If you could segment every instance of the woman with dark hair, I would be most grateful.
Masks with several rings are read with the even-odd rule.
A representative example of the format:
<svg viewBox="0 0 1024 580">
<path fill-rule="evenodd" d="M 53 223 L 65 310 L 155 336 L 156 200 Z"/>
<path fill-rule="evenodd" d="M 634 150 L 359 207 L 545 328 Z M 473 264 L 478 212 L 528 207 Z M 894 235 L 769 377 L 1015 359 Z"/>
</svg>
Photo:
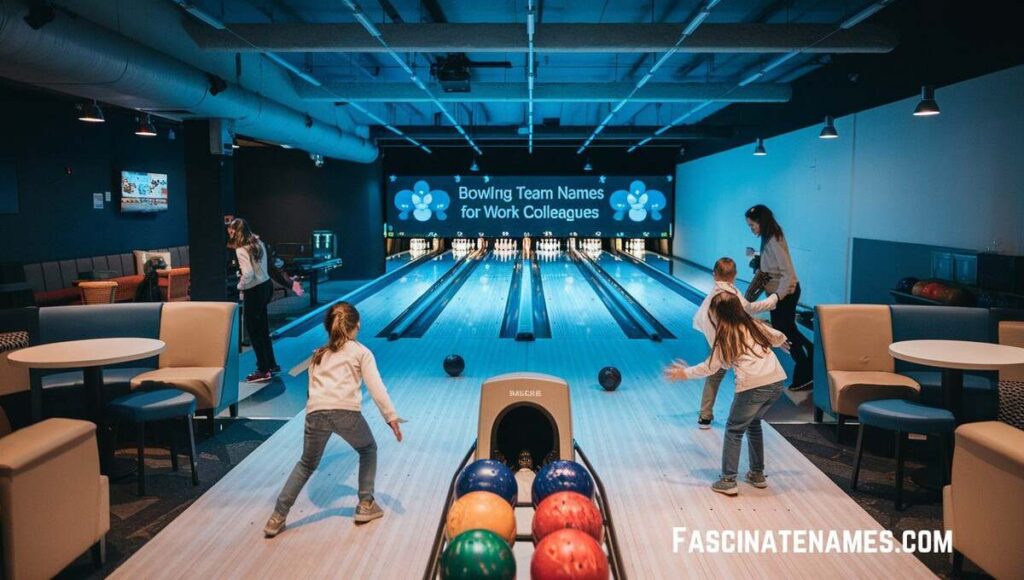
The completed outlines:
<svg viewBox="0 0 1024 580">
<path fill-rule="evenodd" d="M 268 266 L 268 252 L 266 246 L 252 231 L 245 219 L 235 218 L 227 225 L 228 247 L 235 250 L 240 272 L 240 277 L 237 287 L 243 297 L 244 321 L 257 361 L 257 370 L 245 378 L 249 382 L 266 382 L 271 380 L 274 374 L 280 372 L 280 367 L 276 364 L 270 333 L 267 307 L 272 297 L 273 289 Z"/>
<path fill-rule="evenodd" d="M 796 308 L 801 294 L 801 290 L 784 233 L 770 209 L 764 205 L 757 204 L 745 212 L 746 221 L 752 233 L 761 238 L 759 271 L 767 276 L 764 290 L 766 294 L 776 294 L 779 300 L 777 306 L 770 314 L 772 326 L 784 334 L 791 344 L 790 353 L 794 361 L 793 379 L 789 390 L 802 390 L 810 387 L 813 377 L 813 344 L 798 330 L 796 322 Z M 752 249 L 748 249 L 748 253 L 752 253 Z"/>
</svg>

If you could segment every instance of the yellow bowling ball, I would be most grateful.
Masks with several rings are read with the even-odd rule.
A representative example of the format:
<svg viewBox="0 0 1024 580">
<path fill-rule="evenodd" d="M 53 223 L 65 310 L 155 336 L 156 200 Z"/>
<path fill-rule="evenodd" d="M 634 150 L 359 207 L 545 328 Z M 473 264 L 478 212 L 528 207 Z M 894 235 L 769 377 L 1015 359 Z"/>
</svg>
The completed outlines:
<svg viewBox="0 0 1024 580">
<path fill-rule="evenodd" d="M 446 522 L 446 533 L 449 540 L 468 530 L 481 529 L 492 531 L 503 538 L 511 544 L 515 542 L 516 530 L 516 523 L 514 509 L 505 499 L 493 493 L 485 491 L 475 491 L 467 494 L 456 500 L 449 511 Z"/>
</svg>

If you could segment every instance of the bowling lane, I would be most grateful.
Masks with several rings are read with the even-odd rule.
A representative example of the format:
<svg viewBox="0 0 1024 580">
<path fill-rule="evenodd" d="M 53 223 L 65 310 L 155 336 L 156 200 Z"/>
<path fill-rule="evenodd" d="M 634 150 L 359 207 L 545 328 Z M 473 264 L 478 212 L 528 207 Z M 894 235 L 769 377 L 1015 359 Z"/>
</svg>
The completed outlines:
<svg viewBox="0 0 1024 580">
<path fill-rule="evenodd" d="M 621 339 L 625 337 L 621 328 L 577 267 L 567 255 L 563 254 L 554 259 L 545 258 L 540 260 L 540 266 L 543 286 L 552 332 L 552 338 L 569 340 L 576 339 L 605 338 Z"/>
<path fill-rule="evenodd" d="M 492 252 L 484 260 L 451 300 L 437 319 L 425 333 L 424 338 L 451 341 L 467 338 L 495 338 L 499 336 L 510 284 L 518 254 L 500 256 Z"/>
<path fill-rule="evenodd" d="M 373 296 L 356 305 L 361 315 L 364 333 L 369 332 L 374 334 L 389 323 L 420 296 L 445 273 L 453 267 L 456 261 L 449 251 L 441 256 L 420 265 Z"/>
<path fill-rule="evenodd" d="M 654 278 L 641 267 L 623 258 L 618 258 L 607 252 L 603 252 L 597 261 L 634 299 L 677 336 L 692 332 L 692 319 L 697 310 L 697 306 L 664 286 L 661 282 Z"/>
</svg>

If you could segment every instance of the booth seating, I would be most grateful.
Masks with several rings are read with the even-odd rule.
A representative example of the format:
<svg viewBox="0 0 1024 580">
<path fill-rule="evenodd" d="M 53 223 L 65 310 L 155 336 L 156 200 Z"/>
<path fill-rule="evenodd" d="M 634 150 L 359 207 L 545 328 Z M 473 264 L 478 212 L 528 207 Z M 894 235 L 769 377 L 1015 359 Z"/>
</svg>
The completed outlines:
<svg viewBox="0 0 1024 580">
<path fill-rule="evenodd" d="M 945 529 L 952 531 L 954 577 L 959 575 L 965 557 L 994 578 L 1021 578 L 1024 570 L 1024 550 L 1021 546 L 1021 538 L 1024 533 L 1024 431 L 997 421 L 961 425 L 955 432 L 955 448 L 952 472 L 952 483 L 943 489 L 943 516 Z"/>
<path fill-rule="evenodd" d="M 110 527 L 108 479 L 100 474 L 98 451 L 94 423 L 67 419 L 51 419 L 8 433 L 6 419 L 0 410 L 0 545 L 3 577 L 8 580 L 30 580 L 53 577 L 90 548 L 97 568 L 104 560 L 105 536 Z"/>
<path fill-rule="evenodd" d="M 7 310 L 0 311 L 0 329 L 5 325 L 21 328 L 34 325 L 32 344 L 96 338 L 131 337 L 160 339 L 167 343 L 164 353 L 158 357 L 103 368 L 104 384 L 110 398 L 128 393 L 133 379 L 147 373 L 140 382 L 148 380 L 164 387 L 170 385 L 193 394 L 197 401 L 197 409 L 211 418 L 225 409 L 237 414 L 238 386 L 238 307 L 235 303 L 177 302 L 100 305 L 88 307 L 72 306 Z M 33 370 L 29 379 L 38 394 L 47 389 L 84 386 L 82 371 L 58 372 Z M 0 383 L 0 393 L 17 393 L 17 403 L 29 388 L 23 384 L 11 387 Z"/>
<path fill-rule="evenodd" d="M 1024 430 L 1024 365 L 1002 369 L 999 374 L 999 420 Z M 1002 321 L 999 325 L 999 343 L 1024 348 L 1024 321 Z"/>
<path fill-rule="evenodd" d="M 917 399 L 920 387 L 914 379 L 895 373 L 895 359 L 888 353 L 888 346 L 893 342 L 890 308 L 883 305 L 823 305 L 817 307 L 816 355 L 823 358 L 825 372 L 816 375 L 815 391 L 819 380 L 827 385 L 827 408 L 817 404 L 816 418 L 820 420 L 821 409 L 826 408 L 837 417 L 837 441 L 845 418 L 858 415 L 858 409 L 862 402 L 881 399 Z"/>
<path fill-rule="evenodd" d="M 855 459 L 851 480 L 851 488 L 856 490 L 863 450 L 863 439 L 865 427 L 869 426 L 895 432 L 895 458 L 896 462 L 895 483 L 895 506 L 897 510 L 902 510 L 903 471 L 904 461 L 903 448 L 907 434 L 911 433 L 928 435 L 938 441 L 939 453 L 944 463 L 943 476 L 948 477 L 949 469 L 946 436 L 956 428 L 956 421 L 952 413 L 948 410 L 901 399 L 884 399 L 865 402 L 859 406 L 858 413 L 859 423 Z"/>
<path fill-rule="evenodd" d="M 879 364 L 883 352 L 888 358 L 888 347 L 892 342 L 920 339 L 937 339 L 997 342 L 1000 320 L 1022 320 L 1024 313 L 1018 310 L 956 307 L 902 305 L 818 305 L 816 309 L 819 331 L 815 333 L 815 376 L 813 394 L 816 420 L 821 420 L 823 413 L 844 417 L 856 415 L 855 408 L 841 403 L 844 397 L 834 397 L 830 370 L 858 370 L 841 367 L 856 361 L 864 361 L 864 366 Z M 980 372 L 965 372 L 964 377 L 964 417 L 966 421 L 981 421 L 994 419 L 998 412 L 998 391 L 996 373 Z M 919 402 L 941 407 L 941 370 L 897 360 L 884 365 L 894 364 L 891 371 L 919 385 Z M 871 394 L 871 387 L 878 388 L 878 383 L 858 386 L 851 393 L 865 393 L 864 397 L 850 398 L 858 403 L 879 398 L 909 398 L 882 394 Z M 843 321 L 834 325 L 829 321 Z"/>
<path fill-rule="evenodd" d="M 28 425 L 30 413 L 30 374 L 26 368 L 8 364 L 8 353 L 14 350 L 39 343 L 39 332 L 38 309 L 33 307 L 10 309 L 0 309 L 0 412 L 5 409 L 14 429 Z"/>
</svg>

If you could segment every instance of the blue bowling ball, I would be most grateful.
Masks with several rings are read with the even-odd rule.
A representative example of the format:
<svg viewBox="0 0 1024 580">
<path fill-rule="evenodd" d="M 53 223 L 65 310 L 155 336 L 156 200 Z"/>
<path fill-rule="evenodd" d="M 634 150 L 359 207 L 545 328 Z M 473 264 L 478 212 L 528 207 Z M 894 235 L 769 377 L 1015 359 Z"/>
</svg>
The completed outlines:
<svg viewBox="0 0 1024 580">
<path fill-rule="evenodd" d="M 550 463 L 541 469 L 534 480 L 532 488 L 532 502 L 535 508 L 542 501 L 551 494 L 563 491 L 571 491 L 579 493 L 593 500 L 594 494 L 594 482 L 591 476 L 583 466 L 573 461 L 559 460 Z"/>
<path fill-rule="evenodd" d="M 475 491 L 486 491 L 496 494 L 515 506 L 518 498 L 518 485 L 514 475 L 508 467 L 499 461 L 491 459 L 481 459 L 469 464 L 459 475 L 456 485 L 456 498 Z"/>
</svg>

